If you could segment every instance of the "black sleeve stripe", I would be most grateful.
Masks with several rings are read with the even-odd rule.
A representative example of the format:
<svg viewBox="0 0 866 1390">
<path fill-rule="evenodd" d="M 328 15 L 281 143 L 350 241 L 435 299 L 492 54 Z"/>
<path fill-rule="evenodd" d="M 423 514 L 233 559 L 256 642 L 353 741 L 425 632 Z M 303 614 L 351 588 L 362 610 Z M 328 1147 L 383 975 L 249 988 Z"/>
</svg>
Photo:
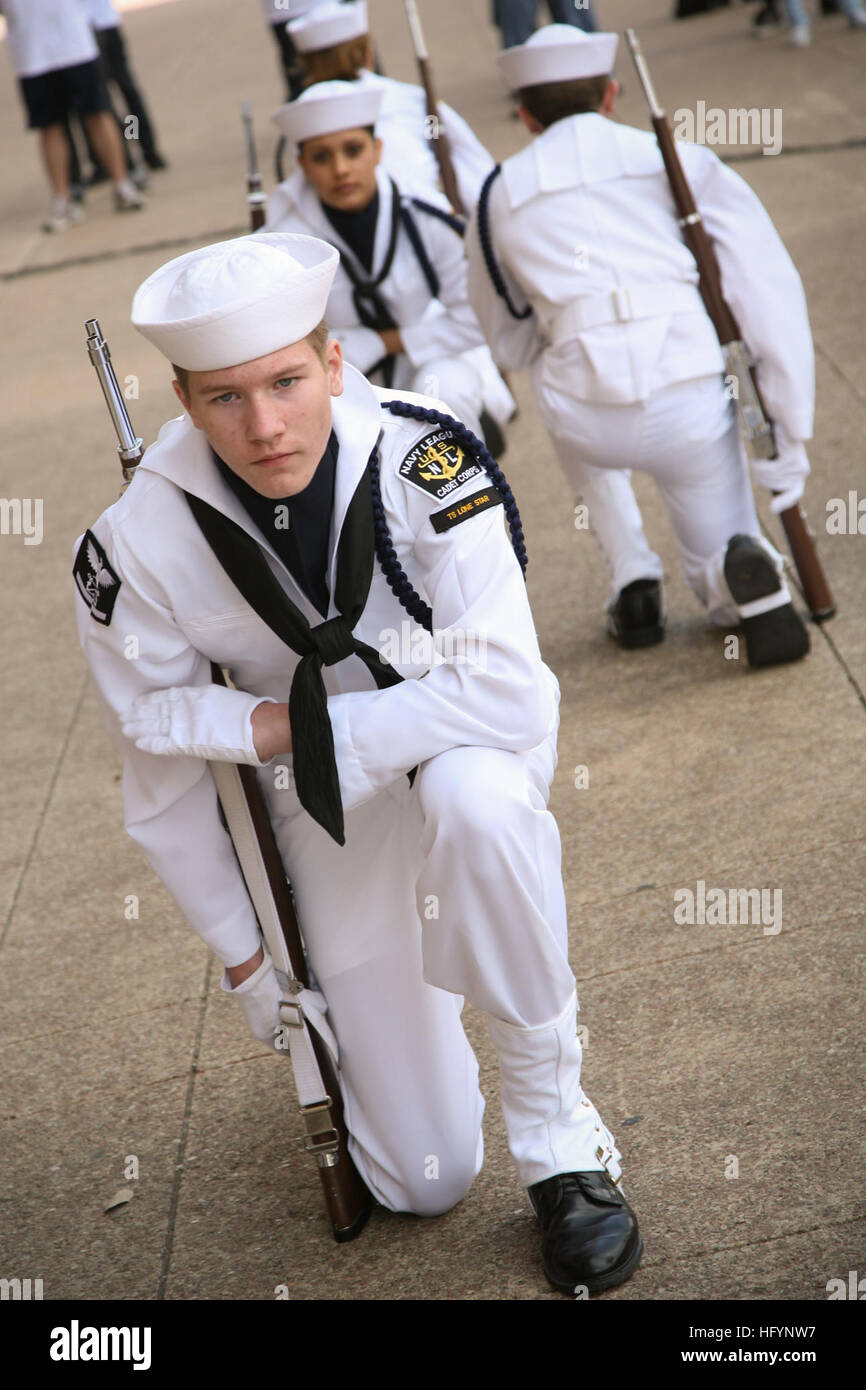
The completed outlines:
<svg viewBox="0 0 866 1390">
<path fill-rule="evenodd" d="M 430 514 L 430 519 L 435 531 L 441 533 L 483 511 L 503 503 L 503 498 L 496 488 L 492 485 L 455 502 L 449 507 Z"/>
</svg>

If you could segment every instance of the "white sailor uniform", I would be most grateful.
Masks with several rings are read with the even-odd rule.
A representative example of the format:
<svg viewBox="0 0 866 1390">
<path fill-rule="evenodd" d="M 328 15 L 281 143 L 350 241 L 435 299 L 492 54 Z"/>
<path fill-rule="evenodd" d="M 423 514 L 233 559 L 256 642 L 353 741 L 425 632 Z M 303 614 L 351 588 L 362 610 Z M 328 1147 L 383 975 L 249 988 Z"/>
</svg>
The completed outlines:
<svg viewBox="0 0 866 1390">
<path fill-rule="evenodd" d="M 439 191 L 439 167 L 435 156 L 434 137 L 423 88 L 361 68 L 353 84 L 360 91 L 375 90 L 383 96 L 376 132 L 384 141 L 383 166 L 399 181 L 406 192 L 425 197 L 430 193 Z M 492 157 L 463 118 L 448 103 L 438 102 L 442 133 L 447 139 L 461 200 L 467 210 L 475 206 L 483 181 L 495 164 Z M 285 153 L 285 169 L 290 172 L 297 155 L 290 142 Z"/>
<path fill-rule="evenodd" d="M 463 1197 L 480 1165 L 482 1103 L 475 1059 L 460 1025 L 461 995 L 485 1012 L 502 1071 L 504 1114 L 520 1179 L 528 1185 L 558 1172 L 619 1169 L 613 1139 L 581 1089 L 574 978 L 568 965 L 559 835 L 546 803 L 556 760 L 558 685 L 540 657 L 525 586 L 497 505 L 437 530 L 430 518 L 479 493 L 485 476 L 431 424 L 392 417 L 380 404 L 391 397 L 346 367 L 344 394 L 333 401 L 333 426 L 339 445 L 329 558 L 330 592 L 342 522 L 378 438 L 382 499 L 398 560 L 446 637 L 476 633 L 484 647 L 466 660 L 434 654 L 433 638 L 402 609 L 377 565 L 355 636 L 393 657 L 403 682 L 380 691 L 357 656 L 323 669 L 344 811 L 345 844 L 340 846 L 302 809 L 291 779 L 277 779 L 274 764 L 257 771 L 298 909 L 313 971 L 339 1043 L 340 1071 L 353 1157 L 372 1192 L 388 1207 L 432 1215 Z M 81 642 L 114 735 L 126 753 L 123 787 L 126 826 L 194 928 L 227 966 L 250 959 L 259 946 L 258 928 L 217 805 L 212 775 L 204 759 L 144 753 L 120 734 L 120 720 L 137 695 L 171 687 L 210 686 L 210 661 L 228 668 L 238 690 L 284 702 L 298 658 L 241 599 L 198 529 L 183 490 L 201 497 L 256 538 L 277 581 L 313 626 L 323 620 L 224 481 L 202 436 L 185 417 L 166 423 L 124 495 L 100 517 L 79 550 L 77 615 Z M 124 636 L 133 631 L 139 638 L 139 660 L 125 660 Z"/>
<path fill-rule="evenodd" d="M 745 461 L 725 380 L 722 353 L 698 292 L 696 263 L 683 242 L 655 137 L 592 112 L 559 120 L 503 165 L 490 190 L 488 222 L 493 251 L 517 312 L 532 307 L 526 318 L 514 318 L 496 292 L 485 265 L 476 222 L 467 238 L 470 296 L 500 366 L 531 365 L 538 404 L 566 473 L 589 504 L 590 520 L 612 572 L 612 596 L 637 577 L 661 577 L 661 563 L 648 547 L 627 477 L 612 470 L 638 468 L 653 474 L 670 512 L 688 583 L 720 625 L 738 620 L 721 568 L 727 542 L 734 533 L 761 535 Z M 747 184 L 705 147 L 679 144 L 681 159 L 718 258 L 725 295 L 758 364 L 762 393 L 777 427 L 779 459 L 752 464 L 758 481 L 798 496 L 808 467 L 803 441 L 811 436 L 814 390 L 813 350 L 801 280 L 767 213 Z M 595 486 L 617 505 L 592 507 Z M 782 558 L 763 542 L 781 572 Z"/>
<path fill-rule="evenodd" d="M 355 299 L 350 267 L 358 281 L 375 283 L 390 261 L 390 269 L 377 287 L 377 294 L 399 327 L 405 351 L 395 358 L 391 386 L 447 399 L 455 415 L 481 435 L 482 381 L 471 353 L 485 342 L 467 293 L 463 240 L 442 199 L 421 202 L 405 198 L 381 165 L 376 169 L 379 204 L 371 272 L 367 272 L 327 217 L 316 194 L 299 169 L 271 194 L 265 230 L 311 235 L 333 244 L 342 257 L 326 307 L 330 333 L 339 340 L 345 359 L 380 385 L 382 381 L 380 366 L 386 353 L 379 332 L 363 325 Z M 422 246 L 420 254 L 405 223 L 409 217 Z"/>
</svg>

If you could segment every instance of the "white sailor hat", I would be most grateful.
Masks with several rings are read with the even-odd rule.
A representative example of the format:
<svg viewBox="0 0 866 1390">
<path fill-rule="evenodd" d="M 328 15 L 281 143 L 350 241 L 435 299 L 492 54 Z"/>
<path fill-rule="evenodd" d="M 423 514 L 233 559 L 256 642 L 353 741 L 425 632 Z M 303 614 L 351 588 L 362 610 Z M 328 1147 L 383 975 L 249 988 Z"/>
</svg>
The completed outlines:
<svg viewBox="0 0 866 1390">
<path fill-rule="evenodd" d="M 533 86 L 610 74 L 613 70 L 619 36 L 614 33 L 587 33 L 575 26 L 564 24 L 551 24 L 536 31 L 524 44 L 504 50 L 496 59 L 511 91 Z"/>
<path fill-rule="evenodd" d="M 365 35 L 369 32 L 367 5 L 364 0 L 353 0 L 352 3 L 324 3 L 287 25 L 287 30 L 299 53 L 323 50 Z"/>
<path fill-rule="evenodd" d="M 314 137 L 351 129 L 375 126 L 383 98 L 383 89 L 378 87 L 369 88 L 349 81 L 334 80 L 316 84 L 306 90 L 294 101 L 284 104 L 271 118 L 290 142 L 297 144 Z"/>
<path fill-rule="evenodd" d="M 134 295 L 131 323 L 173 364 L 192 371 L 209 371 L 234 366 L 269 354 L 305 338 L 324 318 L 327 301 L 340 256 L 333 247 L 314 237 L 285 233 L 257 233 L 200 248 L 167 262 L 146 279 Z"/>
</svg>

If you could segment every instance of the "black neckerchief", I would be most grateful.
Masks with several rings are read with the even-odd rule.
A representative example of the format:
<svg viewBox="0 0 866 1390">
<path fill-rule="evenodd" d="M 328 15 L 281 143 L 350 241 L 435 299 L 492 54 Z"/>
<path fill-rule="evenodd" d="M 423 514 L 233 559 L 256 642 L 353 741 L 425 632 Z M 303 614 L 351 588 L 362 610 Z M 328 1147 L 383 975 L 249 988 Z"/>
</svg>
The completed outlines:
<svg viewBox="0 0 866 1390">
<path fill-rule="evenodd" d="M 257 541 L 233 520 L 194 494 L 185 492 L 190 509 L 216 557 L 244 599 L 281 640 L 302 658 L 295 670 L 288 699 L 296 791 L 302 806 L 341 846 L 345 841 L 343 810 L 322 666 L 336 664 L 349 655 L 357 655 L 366 665 L 380 690 L 399 683 L 403 678 L 372 647 L 354 637 L 353 630 L 365 609 L 375 562 L 375 542 L 370 465 L 368 461 L 347 510 L 337 545 L 334 603 L 339 614 L 313 628 L 281 586 Z"/>
<path fill-rule="evenodd" d="M 349 246 L 367 273 L 372 275 L 374 250 L 380 202 L 378 186 L 373 197 L 364 208 L 356 210 L 342 210 L 321 202 L 322 211 L 343 241 Z"/>
<path fill-rule="evenodd" d="M 389 180 L 392 192 L 392 212 L 389 242 L 381 269 L 375 274 L 364 272 L 363 267 L 353 264 L 354 249 L 352 256 L 341 252 L 341 264 L 353 285 L 353 302 L 361 324 L 378 332 L 399 327 L 394 319 L 379 292 L 379 287 L 387 278 L 391 270 L 397 246 L 400 224 L 400 197 L 399 190 L 393 180 Z M 394 355 L 386 354 L 368 370 L 368 377 L 381 370 L 385 386 L 390 388 L 393 382 L 395 363 Z M 323 204 L 319 204 L 327 217 L 331 211 Z M 377 222 L 379 210 L 378 196 L 376 200 Z M 333 224 L 341 237 L 343 233 Z"/>
<path fill-rule="evenodd" d="M 324 453 L 308 485 L 301 491 L 288 497 L 272 499 L 262 496 L 228 467 L 212 449 L 212 454 L 219 471 L 259 530 L 268 540 L 304 592 L 323 616 L 327 616 L 329 601 L 327 578 L 328 553 L 338 451 L 337 437 L 332 430 Z"/>
</svg>

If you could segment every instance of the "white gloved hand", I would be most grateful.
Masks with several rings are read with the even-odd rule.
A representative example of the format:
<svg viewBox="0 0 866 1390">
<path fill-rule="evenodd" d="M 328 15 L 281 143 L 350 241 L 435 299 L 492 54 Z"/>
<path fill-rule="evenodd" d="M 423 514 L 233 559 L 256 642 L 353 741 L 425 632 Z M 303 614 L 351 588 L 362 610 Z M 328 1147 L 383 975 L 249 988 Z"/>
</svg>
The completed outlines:
<svg viewBox="0 0 866 1390">
<path fill-rule="evenodd" d="M 803 494 L 806 479 L 811 469 L 804 443 L 790 439 L 783 426 L 777 423 L 775 429 L 778 456 L 773 459 L 754 459 L 750 461 L 752 474 L 756 482 L 778 494 L 771 499 L 770 509 L 777 514 L 798 502 Z"/>
<path fill-rule="evenodd" d="M 279 1006 L 282 995 L 276 977 L 272 958 L 265 948 L 263 962 L 253 974 L 233 989 L 225 971 L 221 983 L 222 990 L 238 999 L 247 1025 L 253 1036 L 272 1047 L 276 1047 L 276 1040 L 282 1029 L 279 1013 Z M 277 1048 L 287 1056 L 289 1052 Z"/>
<path fill-rule="evenodd" d="M 140 695 L 121 719 L 122 732 L 144 751 L 155 754 L 181 755 L 262 766 L 255 748 L 251 720 L 252 713 L 260 704 L 276 702 L 216 685 L 197 687 L 176 687 Z"/>
</svg>

